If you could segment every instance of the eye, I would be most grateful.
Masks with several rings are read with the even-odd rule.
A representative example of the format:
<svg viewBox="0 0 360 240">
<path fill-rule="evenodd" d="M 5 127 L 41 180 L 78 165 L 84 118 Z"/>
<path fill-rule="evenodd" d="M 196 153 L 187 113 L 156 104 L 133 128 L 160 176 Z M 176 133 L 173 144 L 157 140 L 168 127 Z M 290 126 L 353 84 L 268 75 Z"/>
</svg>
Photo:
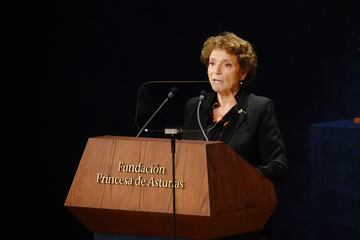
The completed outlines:
<svg viewBox="0 0 360 240">
<path fill-rule="evenodd" d="M 229 68 L 233 66 L 232 65 L 231 63 L 225 63 L 225 67 Z"/>
<path fill-rule="evenodd" d="M 216 64 L 212 61 L 210 61 L 209 64 L 209 66 L 214 66 Z"/>
</svg>

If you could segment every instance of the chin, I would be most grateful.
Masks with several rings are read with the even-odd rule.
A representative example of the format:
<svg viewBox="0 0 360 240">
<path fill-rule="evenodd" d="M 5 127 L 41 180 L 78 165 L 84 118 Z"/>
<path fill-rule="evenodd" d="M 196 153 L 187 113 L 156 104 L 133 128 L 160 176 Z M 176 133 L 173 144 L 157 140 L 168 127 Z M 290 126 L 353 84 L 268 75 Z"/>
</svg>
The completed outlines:
<svg viewBox="0 0 360 240">
<path fill-rule="evenodd" d="M 215 92 L 220 92 L 224 89 L 218 87 L 212 86 L 212 90 Z"/>
</svg>

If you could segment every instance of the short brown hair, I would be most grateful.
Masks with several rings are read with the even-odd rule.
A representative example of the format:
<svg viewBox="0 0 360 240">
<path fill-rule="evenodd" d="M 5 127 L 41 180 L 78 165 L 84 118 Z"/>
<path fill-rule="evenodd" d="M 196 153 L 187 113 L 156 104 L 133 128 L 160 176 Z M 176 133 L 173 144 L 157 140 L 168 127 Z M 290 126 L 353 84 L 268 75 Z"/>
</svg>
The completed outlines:
<svg viewBox="0 0 360 240">
<path fill-rule="evenodd" d="M 249 84 L 253 79 L 255 77 L 257 65 L 257 56 L 254 50 L 252 45 L 247 41 L 230 32 L 224 32 L 221 34 L 216 36 L 212 36 L 207 38 L 203 45 L 201 53 L 201 60 L 204 65 L 208 68 L 210 53 L 215 49 L 223 49 L 230 54 L 236 55 L 239 62 L 241 68 L 247 72 L 247 75 L 244 81 L 245 86 L 249 85 Z"/>
</svg>

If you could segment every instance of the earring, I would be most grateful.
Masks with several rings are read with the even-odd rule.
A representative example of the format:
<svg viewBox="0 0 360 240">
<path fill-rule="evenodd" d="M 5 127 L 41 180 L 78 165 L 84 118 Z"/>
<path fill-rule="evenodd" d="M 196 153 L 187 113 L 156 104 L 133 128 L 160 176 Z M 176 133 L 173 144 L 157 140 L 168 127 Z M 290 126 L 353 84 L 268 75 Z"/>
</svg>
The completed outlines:
<svg viewBox="0 0 360 240">
<path fill-rule="evenodd" d="M 244 80 L 240 81 L 240 85 L 243 85 L 243 81 Z"/>
</svg>

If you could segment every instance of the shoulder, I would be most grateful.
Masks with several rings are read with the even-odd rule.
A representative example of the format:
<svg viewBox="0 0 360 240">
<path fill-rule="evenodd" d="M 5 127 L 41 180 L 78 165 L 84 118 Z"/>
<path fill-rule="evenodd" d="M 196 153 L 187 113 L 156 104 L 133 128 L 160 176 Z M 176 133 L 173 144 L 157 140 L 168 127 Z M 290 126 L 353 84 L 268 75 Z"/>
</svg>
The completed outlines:
<svg viewBox="0 0 360 240">
<path fill-rule="evenodd" d="M 250 101 L 257 104 L 265 104 L 272 103 L 272 99 L 269 98 L 264 96 L 260 96 L 252 93 L 249 96 L 249 101 Z"/>
<path fill-rule="evenodd" d="M 211 103 L 215 95 L 215 93 L 206 93 L 202 102 L 202 106 L 207 105 Z M 186 106 L 190 107 L 193 106 L 197 106 L 199 102 L 199 97 L 197 96 L 198 97 L 193 97 L 187 100 L 186 105 Z"/>
<path fill-rule="evenodd" d="M 194 104 L 199 101 L 199 97 L 191 97 L 193 98 L 189 98 L 187 101 L 187 104 Z"/>
<path fill-rule="evenodd" d="M 197 106 L 199 99 L 198 97 L 191 97 L 193 98 L 189 98 L 186 102 L 185 106 L 185 110 L 188 110 L 193 108 Z"/>
<path fill-rule="evenodd" d="M 248 111 L 255 112 L 253 113 L 272 112 L 273 110 L 273 100 L 267 97 L 256 95 L 252 93 L 249 96 L 248 107 Z"/>
</svg>

